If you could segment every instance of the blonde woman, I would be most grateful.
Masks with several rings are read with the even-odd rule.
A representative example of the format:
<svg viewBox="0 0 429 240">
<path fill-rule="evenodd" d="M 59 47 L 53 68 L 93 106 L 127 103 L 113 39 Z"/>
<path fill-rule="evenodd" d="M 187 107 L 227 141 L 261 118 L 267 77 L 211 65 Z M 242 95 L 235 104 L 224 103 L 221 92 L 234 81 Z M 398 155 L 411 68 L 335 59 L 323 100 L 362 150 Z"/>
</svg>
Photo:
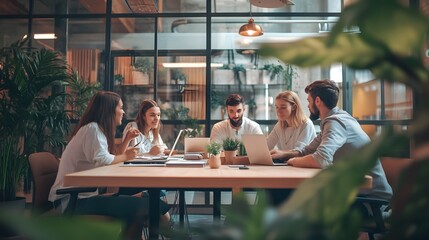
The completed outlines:
<svg viewBox="0 0 429 240">
<path fill-rule="evenodd" d="M 267 143 L 270 150 L 277 148 L 279 150 L 288 150 L 297 149 L 306 146 L 316 135 L 314 126 L 311 120 L 304 115 L 299 98 L 298 98 L 297 94 L 291 91 L 285 91 L 278 94 L 275 101 L 276 110 L 278 121 L 268 136 Z"/>
</svg>

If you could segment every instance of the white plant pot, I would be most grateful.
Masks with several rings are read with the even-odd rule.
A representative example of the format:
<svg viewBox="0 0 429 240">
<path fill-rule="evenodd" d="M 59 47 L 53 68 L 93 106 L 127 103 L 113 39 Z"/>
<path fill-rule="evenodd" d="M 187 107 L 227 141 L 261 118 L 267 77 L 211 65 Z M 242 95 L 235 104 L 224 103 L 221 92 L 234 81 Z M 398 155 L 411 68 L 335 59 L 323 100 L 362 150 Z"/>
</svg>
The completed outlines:
<svg viewBox="0 0 429 240">
<path fill-rule="evenodd" d="M 149 83 L 149 75 L 145 73 L 138 71 L 133 71 L 132 74 L 133 80 L 133 84 L 136 85 L 148 85 Z"/>
<path fill-rule="evenodd" d="M 220 84 L 229 85 L 234 84 L 234 73 L 232 70 L 224 69 L 215 69 L 213 72 L 213 84 Z"/>
<path fill-rule="evenodd" d="M 263 84 L 270 84 L 271 82 L 270 78 L 270 74 L 269 71 L 265 70 L 262 70 L 262 77 L 260 79 L 260 83 Z"/>
<path fill-rule="evenodd" d="M 255 85 L 259 83 L 260 73 L 260 71 L 256 69 L 247 69 L 246 72 L 246 84 L 251 85 Z"/>
</svg>

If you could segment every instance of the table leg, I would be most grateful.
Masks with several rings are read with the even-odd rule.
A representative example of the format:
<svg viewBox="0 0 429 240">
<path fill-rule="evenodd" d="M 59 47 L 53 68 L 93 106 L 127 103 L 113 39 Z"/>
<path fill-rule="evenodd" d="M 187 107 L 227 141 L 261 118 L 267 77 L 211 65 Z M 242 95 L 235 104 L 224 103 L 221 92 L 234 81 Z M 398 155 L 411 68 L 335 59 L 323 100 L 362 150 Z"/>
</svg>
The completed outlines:
<svg viewBox="0 0 429 240">
<path fill-rule="evenodd" d="M 159 232 L 159 228 L 160 208 L 159 200 L 160 198 L 160 189 L 148 189 L 149 197 L 149 239 L 158 239 Z"/>
<path fill-rule="evenodd" d="M 179 192 L 179 217 L 180 227 L 183 228 L 184 226 L 185 202 L 185 191 L 183 190 L 178 190 Z"/>
<path fill-rule="evenodd" d="M 220 223 L 220 216 L 221 212 L 220 208 L 221 202 L 221 191 L 219 190 L 213 190 L 213 219 L 215 223 Z"/>
</svg>

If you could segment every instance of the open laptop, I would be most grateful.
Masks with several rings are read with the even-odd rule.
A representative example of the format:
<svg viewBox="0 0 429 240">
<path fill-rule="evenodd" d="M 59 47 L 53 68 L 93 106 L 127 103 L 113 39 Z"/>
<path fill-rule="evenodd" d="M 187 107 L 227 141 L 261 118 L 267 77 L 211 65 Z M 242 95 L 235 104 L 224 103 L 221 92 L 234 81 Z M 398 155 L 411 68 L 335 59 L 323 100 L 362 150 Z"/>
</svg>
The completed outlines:
<svg viewBox="0 0 429 240">
<path fill-rule="evenodd" d="M 242 141 L 245 147 L 249 161 L 251 165 L 259 165 L 280 166 L 286 166 L 288 163 L 275 163 L 272 158 L 267 144 L 265 135 L 259 134 L 243 134 L 242 137 Z"/>
<path fill-rule="evenodd" d="M 125 165 L 130 164 L 134 165 L 141 164 L 145 164 L 153 166 L 158 166 L 160 165 L 165 166 L 165 163 L 171 159 L 172 159 L 172 155 L 179 140 L 182 133 L 181 129 L 179 133 L 178 136 L 177 136 L 168 156 L 137 156 L 136 159 L 130 160 L 124 162 Z"/>
<path fill-rule="evenodd" d="M 185 138 L 184 141 L 184 152 L 187 153 L 205 153 L 206 151 L 206 147 L 210 142 L 210 138 Z"/>
</svg>

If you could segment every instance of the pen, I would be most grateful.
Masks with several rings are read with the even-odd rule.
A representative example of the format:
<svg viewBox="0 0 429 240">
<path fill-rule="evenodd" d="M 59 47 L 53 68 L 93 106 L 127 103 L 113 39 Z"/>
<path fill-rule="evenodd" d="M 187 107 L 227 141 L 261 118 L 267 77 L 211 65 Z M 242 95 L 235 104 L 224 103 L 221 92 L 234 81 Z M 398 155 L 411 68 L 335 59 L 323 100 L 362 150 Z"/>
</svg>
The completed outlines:
<svg viewBox="0 0 429 240">
<path fill-rule="evenodd" d="M 142 141 L 142 140 L 138 142 L 132 147 L 137 147 Z"/>
</svg>

